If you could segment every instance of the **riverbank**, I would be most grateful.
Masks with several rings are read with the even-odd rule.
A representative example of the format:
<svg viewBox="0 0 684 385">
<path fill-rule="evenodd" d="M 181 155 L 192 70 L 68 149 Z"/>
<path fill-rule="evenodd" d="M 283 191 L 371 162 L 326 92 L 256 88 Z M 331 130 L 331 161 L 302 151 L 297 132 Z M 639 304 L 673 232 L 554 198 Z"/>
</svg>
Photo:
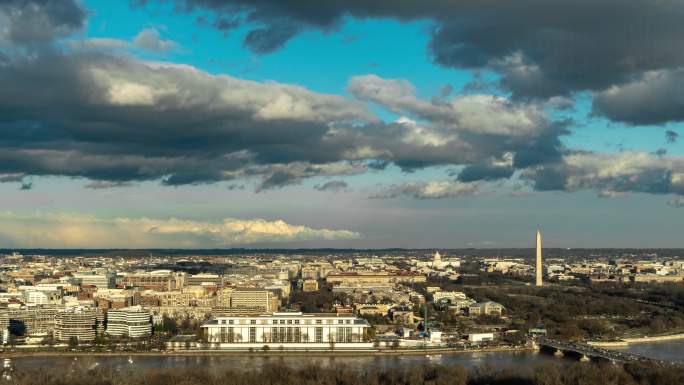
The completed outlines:
<svg viewBox="0 0 684 385">
<path fill-rule="evenodd" d="M 47 357 L 63 358 L 68 357 L 134 357 L 138 356 L 149 357 L 162 357 L 225 356 L 258 357 L 300 356 L 323 357 L 349 357 L 372 356 L 431 355 L 454 354 L 500 353 L 504 352 L 521 353 L 538 351 L 534 348 L 522 347 L 490 347 L 492 348 L 464 349 L 447 348 L 378 350 L 334 351 L 271 351 L 267 352 L 259 351 L 250 352 L 240 351 L 196 350 L 164 352 L 93 352 L 45 351 L 4 352 L 0 353 L 0 358 Z"/>
<path fill-rule="evenodd" d="M 621 340 L 617 341 L 592 341 L 588 342 L 589 345 L 597 347 L 610 348 L 620 348 L 629 346 L 631 344 L 636 344 L 653 343 L 680 340 L 684 339 L 684 333 L 679 333 L 677 334 L 664 335 L 656 336 L 649 336 L 629 338 L 625 338 Z"/>
</svg>

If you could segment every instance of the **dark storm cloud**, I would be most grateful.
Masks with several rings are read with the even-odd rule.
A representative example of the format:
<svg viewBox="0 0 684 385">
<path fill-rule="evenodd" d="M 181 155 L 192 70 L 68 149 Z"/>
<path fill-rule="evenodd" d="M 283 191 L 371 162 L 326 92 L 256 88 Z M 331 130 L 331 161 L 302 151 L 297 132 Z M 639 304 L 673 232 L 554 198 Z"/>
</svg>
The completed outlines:
<svg viewBox="0 0 684 385">
<path fill-rule="evenodd" d="M 13 56 L 8 64 L 0 67 L 0 165 L 1 174 L 58 175 L 81 177 L 113 182 L 162 179 L 168 185 L 212 182 L 263 175 L 276 171 L 258 165 L 319 163 L 325 166 L 298 167 L 292 178 L 296 181 L 325 172 L 326 164 L 344 160 L 345 144 L 324 141 L 331 123 L 347 121 L 374 121 L 374 117 L 359 103 L 336 96 L 317 94 L 300 87 L 274 83 L 259 83 L 223 76 L 213 76 L 188 66 L 145 63 L 131 58 L 90 51 L 59 52 L 45 48 L 37 54 Z M 275 175 L 269 175 L 262 188 L 285 184 Z"/>
<path fill-rule="evenodd" d="M 378 189 L 369 196 L 369 199 L 391 199 L 406 196 L 421 200 L 453 198 L 480 195 L 484 193 L 481 184 L 474 182 L 464 182 L 448 180 L 442 181 L 420 182 L 409 182 L 385 186 Z"/>
<path fill-rule="evenodd" d="M 246 174 L 259 175 L 264 175 L 260 183 L 257 188 L 257 192 L 269 189 L 282 187 L 301 183 L 305 179 L 317 176 L 332 176 L 361 174 L 367 171 L 367 167 L 364 163 L 356 161 L 354 162 L 344 161 L 342 162 L 316 165 L 303 163 L 297 163 L 274 165 L 267 165 L 249 168 Z"/>
<path fill-rule="evenodd" d="M 429 101 L 417 98 L 412 84 L 402 79 L 385 79 L 372 75 L 352 77 L 348 89 L 358 99 L 371 101 L 395 113 L 411 117 L 376 129 L 394 131 L 402 134 L 394 136 L 389 132 L 376 135 L 391 143 L 389 147 L 396 158 L 393 162 L 407 171 L 432 165 L 478 164 L 511 154 L 514 168 L 523 168 L 560 160 L 562 148 L 560 136 L 568 134 L 569 121 L 550 121 L 538 105 L 512 102 L 504 98 L 488 95 L 473 95 L 459 96 L 449 99 L 442 95 Z M 473 178 L 479 173 L 469 172 L 468 178 Z"/>
<path fill-rule="evenodd" d="M 135 185 L 129 182 L 115 181 L 117 182 L 107 181 L 92 181 L 84 186 L 85 188 L 97 190 L 110 189 L 114 188 L 131 187 Z"/>
<path fill-rule="evenodd" d="M 677 0 L 576 0 L 524 0 L 516 2 L 488 0 L 351 0 L 347 1 L 289 0 L 174 0 L 180 10 L 208 10 L 220 15 L 241 15 L 244 21 L 253 28 L 245 43 L 257 52 L 266 52 L 281 46 L 297 32 L 312 29 L 327 31 L 337 28 L 347 15 L 363 18 L 393 18 L 403 21 L 430 19 L 435 22 L 429 48 L 436 62 L 445 66 L 474 69 L 493 68 L 502 75 L 501 85 L 513 91 L 515 96 L 524 98 L 535 97 L 544 98 L 584 90 L 601 90 L 611 85 L 623 83 L 647 71 L 684 66 L 684 51 L 679 48 L 684 35 L 684 3 Z M 153 0 L 139 0 L 143 3 Z"/>
<path fill-rule="evenodd" d="M 484 164 L 477 164 L 475 165 L 466 166 L 458 175 L 458 180 L 462 182 L 470 182 L 480 180 L 486 180 L 507 179 L 511 177 L 515 170 L 512 166 Z"/>
<path fill-rule="evenodd" d="M 679 138 L 680 134 L 676 132 L 671 130 L 666 130 L 665 135 L 666 143 L 671 144 L 673 144 L 677 142 Z"/>
<path fill-rule="evenodd" d="M 367 76 L 353 78 L 349 88 L 359 100 L 372 100 L 387 108 L 416 118 L 387 123 L 379 121 L 361 102 L 337 96 L 316 93 L 301 87 L 275 83 L 262 83 L 209 74 L 190 66 L 144 62 L 128 56 L 77 48 L 63 53 L 48 48 L 31 55 L 14 55 L 0 70 L 0 168 L 1 174 L 81 176 L 101 182 L 119 183 L 157 179 L 170 186 L 248 179 L 258 180 L 257 191 L 300 183 L 311 177 L 353 175 L 394 163 L 406 171 L 438 165 L 469 165 L 511 154 L 515 167 L 524 167 L 557 159 L 561 146 L 557 137 L 565 132 L 548 119 L 537 105 L 510 102 L 500 97 L 485 95 L 448 98 L 445 90 L 436 101 L 417 99 L 410 82 Z"/>
<path fill-rule="evenodd" d="M 315 185 L 314 189 L 318 191 L 328 191 L 337 193 L 342 192 L 347 190 L 349 186 L 345 181 L 341 180 L 333 180 L 335 181 L 330 181 L 323 184 Z"/>
<path fill-rule="evenodd" d="M 650 72 L 632 82 L 622 85 L 612 87 L 598 94 L 595 99 L 593 107 L 595 112 L 606 116 L 612 120 L 636 125 L 651 124 L 660 124 L 684 120 L 684 69 Z"/>
<path fill-rule="evenodd" d="M 20 190 L 31 190 L 33 186 L 33 182 L 31 181 L 24 181 L 21 183 Z"/>
<path fill-rule="evenodd" d="M 662 157 L 666 155 L 667 155 L 667 149 L 663 148 L 659 148 L 653 152 L 653 154 L 658 156 Z"/>
<path fill-rule="evenodd" d="M 624 152 L 616 155 L 600 154 L 588 152 L 574 152 L 565 154 L 562 161 L 538 166 L 524 171 L 523 178 L 532 181 L 535 189 L 543 191 L 565 191 L 570 192 L 584 190 L 593 190 L 603 194 L 626 193 L 631 192 L 657 194 L 684 194 L 684 158 L 665 157 L 639 152 Z"/>
<path fill-rule="evenodd" d="M 56 37 L 68 35 L 82 28 L 85 23 L 86 13 L 75 0 L 1 0 L 0 5 L 0 47 L 21 44 L 25 46 L 29 45 L 49 43 Z"/>
<path fill-rule="evenodd" d="M 267 27 L 252 30 L 246 35 L 244 43 L 254 52 L 263 54 L 272 52 L 280 48 L 297 33 L 297 29 L 295 26 L 285 23 L 286 24 L 275 25 L 271 25 Z"/>
<path fill-rule="evenodd" d="M 384 79 L 374 75 L 352 77 L 348 89 L 355 99 L 313 92 L 302 87 L 271 82 L 263 83 L 210 74 L 186 65 L 146 62 L 113 50 L 44 44 L 37 48 L 32 41 L 14 39 L 14 48 L 35 47 L 29 53 L 21 49 L 4 51 L 0 74 L 0 181 L 20 181 L 35 174 L 91 178 L 90 188 L 117 187 L 136 181 L 155 180 L 171 186 L 226 181 L 256 181 L 256 191 L 302 183 L 306 178 L 354 175 L 396 164 L 406 172 L 433 166 L 464 166 L 458 181 L 399 184 L 385 195 L 410 195 L 422 199 L 481 194 L 476 181 L 508 178 L 521 169 L 541 189 L 589 189 L 660 192 L 676 190 L 681 166 L 674 161 L 663 157 L 659 166 L 649 158 L 633 157 L 639 161 L 621 175 L 607 178 L 585 164 L 575 166 L 560 141 L 570 123 L 550 121 L 541 104 L 527 101 L 512 101 L 496 95 L 451 95 L 447 86 L 434 99 L 419 99 L 412 84 L 403 79 Z M 382 16 L 382 8 L 366 9 L 367 3 L 354 1 L 328 8 L 327 2 L 298 3 L 289 8 L 265 2 L 256 2 L 258 10 L 243 3 L 246 21 L 262 23 L 264 28 L 289 25 L 294 32 L 312 26 L 324 29 L 334 28 L 342 15 L 349 12 L 358 16 Z M 370 112 L 364 102 L 373 102 L 403 117 L 394 122 L 383 122 Z M 46 27 L 55 40 L 80 27 L 79 23 L 61 23 L 69 27 L 52 28 L 54 22 Z M 423 3 L 407 2 L 402 19 L 410 19 L 425 11 Z M 279 40 L 268 36 L 260 43 L 265 51 L 287 41 L 287 28 Z M 185 2 L 182 7 L 203 6 L 219 7 L 218 2 Z M 450 13 L 452 2 L 426 1 Z M 496 65 L 515 65 L 514 56 L 505 56 Z M 164 48 L 165 41 L 151 35 L 152 47 Z M 0 3 L 3 14 L 18 2 Z M 221 7 L 220 17 L 231 18 L 227 7 Z M 327 17 L 320 19 L 319 6 L 328 10 Z M 604 169 L 614 159 L 598 159 Z M 308 25 L 290 24 L 301 18 Z M 281 12 L 292 13 L 284 20 Z"/>
</svg>

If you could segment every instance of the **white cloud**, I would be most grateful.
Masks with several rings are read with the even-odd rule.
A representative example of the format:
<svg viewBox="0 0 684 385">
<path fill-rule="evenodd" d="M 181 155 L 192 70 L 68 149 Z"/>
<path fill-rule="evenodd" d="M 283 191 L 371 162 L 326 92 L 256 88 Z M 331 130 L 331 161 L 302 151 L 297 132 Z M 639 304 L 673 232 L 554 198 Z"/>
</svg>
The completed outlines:
<svg viewBox="0 0 684 385">
<path fill-rule="evenodd" d="M 158 30 L 153 28 L 146 28 L 139 32 L 133 40 L 133 45 L 138 48 L 157 53 L 163 53 L 171 51 L 178 48 L 178 44 L 171 40 L 162 39 Z"/>
<path fill-rule="evenodd" d="M 684 157 L 672 157 L 660 156 L 638 151 L 627 151 L 617 154 L 605 154 L 580 151 L 566 154 L 559 163 L 544 165 L 525 170 L 522 175 L 524 179 L 534 180 L 537 190 L 559 190 L 563 191 L 596 190 L 602 196 L 615 196 L 621 193 L 635 192 L 661 194 L 684 194 Z"/>
<path fill-rule="evenodd" d="M 515 104 L 506 98 L 493 95 L 467 95 L 455 97 L 447 100 L 442 98 L 438 100 L 428 101 L 419 99 L 415 93 L 415 87 L 409 82 L 403 79 L 386 79 L 373 75 L 351 77 L 349 84 L 349 91 L 357 98 L 377 103 L 393 112 L 401 114 L 409 114 L 418 118 L 428 121 L 452 134 L 459 132 L 513 136 L 534 136 L 542 133 L 547 124 L 547 119 L 545 114 L 539 106 L 532 104 Z"/>
<path fill-rule="evenodd" d="M 43 213 L 21 214 L 10 212 L 0 212 L 0 240 L 9 247 L 48 248 L 137 248 L 178 247 L 183 248 L 220 247 L 277 242 L 352 239 L 357 239 L 363 237 L 359 233 L 347 230 L 317 229 L 301 225 L 293 225 L 280 220 L 251 219 L 247 220 L 228 218 L 214 222 L 172 218 L 168 219 L 140 218 L 100 218 L 92 215 L 63 213 Z"/>
<path fill-rule="evenodd" d="M 668 200 L 667 203 L 669 205 L 673 207 L 678 207 L 676 208 L 684 207 L 684 197 L 682 196 L 675 196 L 675 197 Z"/>
<path fill-rule="evenodd" d="M 396 198 L 402 196 L 410 196 L 417 199 L 439 199 L 466 196 L 475 196 L 484 193 L 481 190 L 482 183 L 476 182 L 461 182 L 453 180 L 446 180 L 442 181 L 418 182 L 408 182 L 400 184 L 396 184 L 385 187 L 372 194 L 369 198 L 376 199 Z"/>
<path fill-rule="evenodd" d="M 117 59 L 119 61 L 105 61 L 80 63 L 79 72 L 91 78 L 95 89 L 102 94 L 95 94 L 93 102 L 119 106 L 129 106 L 152 107 L 158 110 L 182 109 L 222 117 L 240 115 L 235 119 L 248 117 L 259 122 L 282 120 L 325 123 L 346 120 L 375 120 L 372 114 L 360 103 L 348 100 L 340 96 L 316 93 L 300 86 L 268 82 L 263 83 L 240 79 L 225 75 L 212 75 L 190 66 L 164 63 Z"/>
</svg>

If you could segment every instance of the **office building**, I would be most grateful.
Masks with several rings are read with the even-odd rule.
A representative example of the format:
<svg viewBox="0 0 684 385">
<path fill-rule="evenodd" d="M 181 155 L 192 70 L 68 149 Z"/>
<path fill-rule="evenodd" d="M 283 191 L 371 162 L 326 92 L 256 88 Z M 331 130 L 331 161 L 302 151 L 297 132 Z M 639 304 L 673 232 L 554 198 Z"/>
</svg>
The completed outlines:
<svg viewBox="0 0 684 385">
<path fill-rule="evenodd" d="M 9 320 L 20 325 L 23 330 L 25 335 L 37 335 L 49 333 L 54 330 L 55 320 L 57 309 L 55 306 L 33 306 L 29 307 L 8 308 L 8 312 Z"/>
<path fill-rule="evenodd" d="M 165 291 L 169 291 L 181 288 L 185 281 L 184 273 L 174 273 L 169 270 L 156 270 L 158 271 L 146 272 L 127 273 L 122 276 L 122 281 L 124 285 L 140 288 L 144 290 Z"/>
<path fill-rule="evenodd" d="M 94 310 L 85 308 L 77 307 L 79 308 L 67 308 L 56 313 L 55 320 L 54 335 L 56 340 L 64 342 L 68 342 L 73 336 L 80 342 L 90 342 L 94 341 L 96 333 L 96 327 L 97 315 Z"/>
<path fill-rule="evenodd" d="M 152 331 L 151 316 L 149 311 L 139 306 L 135 306 L 119 309 L 112 309 L 107 312 L 107 322 L 106 333 L 111 336 L 135 338 L 142 338 L 149 337 Z"/>
<path fill-rule="evenodd" d="M 264 312 L 273 312 L 278 310 L 278 297 L 272 292 L 268 290 L 255 288 L 239 288 L 232 291 L 231 295 L 231 302 L 230 307 L 257 310 Z"/>
<path fill-rule="evenodd" d="M 84 273 L 74 273 L 73 277 L 80 286 L 94 286 L 100 289 L 110 289 L 116 287 L 116 275 L 112 273 L 97 274 L 95 273 Z"/>
</svg>

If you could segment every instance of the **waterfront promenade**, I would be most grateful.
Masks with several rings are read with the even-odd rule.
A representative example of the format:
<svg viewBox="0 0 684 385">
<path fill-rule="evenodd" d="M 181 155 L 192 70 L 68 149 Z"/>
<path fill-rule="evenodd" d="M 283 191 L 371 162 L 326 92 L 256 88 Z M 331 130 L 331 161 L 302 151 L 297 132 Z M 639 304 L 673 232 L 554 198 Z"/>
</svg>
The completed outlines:
<svg viewBox="0 0 684 385">
<path fill-rule="evenodd" d="M 680 340 L 684 340 L 684 333 L 678 333 L 676 334 L 662 335 L 625 338 L 615 341 L 590 341 L 586 344 L 596 347 L 611 348 L 618 348 L 625 347 L 631 344 L 636 344 L 651 343 L 671 341 Z"/>
<path fill-rule="evenodd" d="M 215 350 L 192 350 L 137 352 L 121 351 L 110 352 L 104 351 L 66 351 L 62 350 L 56 351 L 37 350 L 29 351 L 7 351 L 0 353 L 0 358 L 41 357 L 79 357 L 83 356 L 92 357 L 126 357 L 130 356 L 163 357 L 213 356 L 266 357 L 301 356 L 334 357 L 339 356 L 343 357 L 368 356 L 390 356 L 413 355 L 458 354 L 493 353 L 504 353 L 509 352 L 513 353 L 536 352 L 536 348 L 524 347 L 498 347 L 466 348 L 434 348 L 412 349 L 378 349 L 356 350 L 335 350 L 287 351 L 271 350 L 267 352 L 261 350 L 247 351 Z"/>
</svg>

